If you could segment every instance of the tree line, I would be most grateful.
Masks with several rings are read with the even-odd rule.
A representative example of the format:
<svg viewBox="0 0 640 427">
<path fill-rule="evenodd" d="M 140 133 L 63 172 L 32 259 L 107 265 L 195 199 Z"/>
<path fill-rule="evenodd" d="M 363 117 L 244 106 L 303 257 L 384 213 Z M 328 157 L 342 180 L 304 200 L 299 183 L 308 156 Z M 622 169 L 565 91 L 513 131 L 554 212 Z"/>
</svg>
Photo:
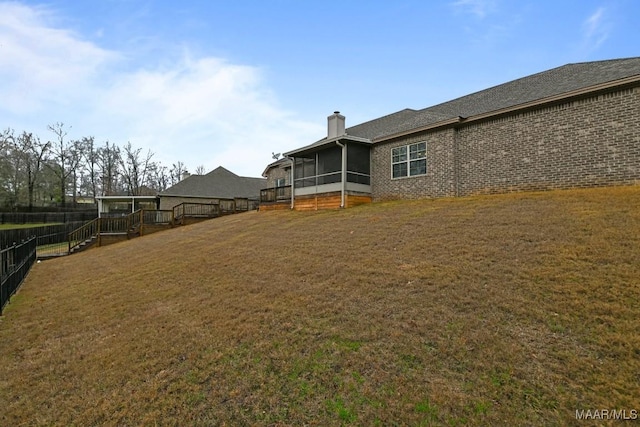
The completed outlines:
<svg viewBox="0 0 640 427">
<path fill-rule="evenodd" d="M 154 153 L 149 150 L 145 153 L 128 142 L 121 147 L 108 141 L 100 144 L 91 136 L 73 140 L 68 138 L 69 127 L 59 122 L 46 127 L 51 133 L 46 142 L 33 133 L 27 132 L 18 133 L 10 128 L 0 132 L 0 208 L 8 208 L 46 206 L 67 206 L 71 203 L 76 204 L 78 196 L 93 198 L 102 195 L 153 195 L 179 182 L 188 171 L 183 163 L 179 161 L 168 167 L 153 160 Z M 195 173 L 204 174 L 204 166 L 199 166 Z"/>
</svg>

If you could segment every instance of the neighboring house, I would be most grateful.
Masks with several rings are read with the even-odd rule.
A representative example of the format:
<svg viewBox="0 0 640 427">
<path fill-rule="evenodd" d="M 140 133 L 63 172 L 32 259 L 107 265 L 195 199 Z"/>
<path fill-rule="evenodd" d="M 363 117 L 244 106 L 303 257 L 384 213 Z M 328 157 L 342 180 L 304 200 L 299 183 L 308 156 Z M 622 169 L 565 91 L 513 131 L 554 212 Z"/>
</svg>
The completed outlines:
<svg viewBox="0 0 640 427">
<path fill-rule="evenodd" d="M 160 210 L 170 210 L 182 203 L 217 203 L 222 199 L 232 200 L 237 199 L 246 199 L 257 202 L 260 194 L 260 190 L 266 187 L 267 180 L 262 178 L 241 177 L 222 167 L 219 167 L 205 175 L 191 175 L 166 190 L 159 193 L 160 205 Z"/>
<path fill-rule="evenodd" d="M 640 57 L 614 60 L 570 64 L 516 80 L 421 110 L 407 109 L 345 129 L 345 118 L 337 112 L 328 117 L 328 135 L 312 144 L 284 153 L 285 157 L 267 166 L 264 173 L 270 188 L 263 191 L 262 210 L 287 205 L 297 210 L 346 207 L 365 202 L 386 199 L 463 196 L 472 194 L 614 185 L 640 184 Z M 289 188 L 289 200 L 269 197 L 279 189 Z"/>
<path fill-rule="evenodd" d="M 137 188 L 133 194 L 127 193 L 113 194 L 98 196 L 95 197 L 98 207 L 98 217 L 113 216 L 120 216 L 132 213 L 139 209 L 152 210 L 158 209 L 159 204 L 159 200 L 157 195 L 157 191 L 144 185 Z"/>
<path fill-rule="evenodd" d="M 290 208 L 292 200 L 291 195 L 292 169 L 292 160 L 288 158 L 284 157 L 268 165 L 262 175 L 266 178 L 266 184 L 267 188 L 261 190 L 260 199 L 261 206 L 266 206 L 267 209 L 273 210 Z"/>
<path fill-rule="evenodd" d="M 98 217 L 113 216 L 123 216 L 127 214 L 135 212 L 136 210 L 143 209 L 154 210 L 158 208 L 159 201 L 157 196 L 142 195 L 138 196 L 120 195 L 112 195 L 108 196 L 96 196 L 96 200 L 98 205 Z"/>
</svg>

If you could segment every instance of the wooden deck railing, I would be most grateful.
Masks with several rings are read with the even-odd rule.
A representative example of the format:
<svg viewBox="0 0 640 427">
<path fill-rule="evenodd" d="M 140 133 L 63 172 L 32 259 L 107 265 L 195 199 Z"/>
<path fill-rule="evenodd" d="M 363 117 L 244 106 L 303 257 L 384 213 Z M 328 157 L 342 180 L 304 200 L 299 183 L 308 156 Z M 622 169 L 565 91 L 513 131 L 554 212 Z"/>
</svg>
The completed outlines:
<svg viewBox="0 0 640 427">
<path fill-rule="evenodd" d="M 99 218 L 100 225 L 99 230 L 99 234 L 114 234 L 125 233 L 131 228 L 133 221 L 133 217 L 137 212 L 128 215 L 124 217 L 111 217 Z"/>
<path fill-rule="evenodd" d="M 174 215 L 173 210 L 145 210 L 143 213 L 142 223 L 146 225 L 174 225 Z"/>
<path fill-rule="evenodd" d="M 193 203 L 185 202 L 178 205 L 173 208 L 173 213 L 175 221 L 181 222 L 184 217 L 199 218 L 212 218 L 224 215 L 248 211 L 257 209 L 257 199 L 241 198 L 235 198 L 233 199 L 216 199 L 216 201 L 209 203 Z"/>
<path fill-rule="evenodd" d="M 281 201 L 286 201 L 291 199 L 291 185 L 276 187 L 262 189 L 260 195 L 260 203 L 271 203 Z"/>
<path fill-rule="evenodd" d="M 79 247 L 82 243 L 87 241 L 93 238 L 99 234 L 100 230 L 100 218 L 96 218 L 88 223 L 73 231 L 69 233 L 68 238 L 69 244 L 68 253 L 71 253 L 75 248 Z"/>
<path fill-rule="evenodd" d="M 205 204 L 199 203 L 181 203 L 173 208 L 173 216 L 175 221 L 182 222 L 186 217 L 195 218 L 212 218 L 220 216 L 221 212 L 220 203 L 214 203 Z"/>
<path fill-rule="evenodd" d="M 220 199 L 215 203 L 182 203 L 176 206 L 171 210 L 139 210 L 124 216 L 103 216 L 94 220 L 71 232 L 68 236 L 68 253 L 72 253 L 76 249 L 95 239 L 99 241 L 101 236 L 112 235 L 125 235 L 129 237 L 133 235 L 144 235 L 146 226 L 173 226 L 178 223 L 184 223 L 184 218 L 214 218 L 222 215 L 246 211 L 256 208 L 256 201 L 252 199 L 236 198 L 238 199 Z"/>
</svg>

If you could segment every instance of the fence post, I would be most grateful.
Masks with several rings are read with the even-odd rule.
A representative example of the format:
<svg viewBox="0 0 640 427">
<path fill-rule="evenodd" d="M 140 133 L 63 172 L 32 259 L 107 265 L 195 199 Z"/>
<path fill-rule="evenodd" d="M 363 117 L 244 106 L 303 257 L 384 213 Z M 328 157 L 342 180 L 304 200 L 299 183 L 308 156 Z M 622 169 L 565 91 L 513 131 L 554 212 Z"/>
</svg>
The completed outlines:
<svg viewBox="0 0 640 427">
<path fill-rule="evenodd" d="M 99 248 L 101 245 L 101 227 L 102 219 L 100 216 L 97 220 L 96 228 L 97 234 L 97 244 Z"/>
<path fill-rule="evenodd" d="M 144 233 L 144 209 L 141 209 L 140 212 L 140 237 L 142 237 Z"/>
</svg>

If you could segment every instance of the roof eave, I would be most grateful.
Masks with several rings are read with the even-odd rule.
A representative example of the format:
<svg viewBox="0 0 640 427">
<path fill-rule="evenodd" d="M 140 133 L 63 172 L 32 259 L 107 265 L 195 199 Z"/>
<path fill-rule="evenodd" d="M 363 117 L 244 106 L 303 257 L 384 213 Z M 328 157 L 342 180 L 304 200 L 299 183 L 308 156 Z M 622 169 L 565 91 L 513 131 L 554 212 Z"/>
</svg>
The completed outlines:
<svg viewBox="0 0 640 427">
<path fill-rule="evenodd" d="M 262 177 L 267 178 L 267 172 L 271 169 L 283 165 L 288 164 L 279 160 L 277 161 L 272 163 L 268 165 L 267 166 L 263 172 L 262 175 Z M 285 152 L 285 158 L 287 157 Z"/>
<path fill-rule="evenodd" d="M 601 92 L 617 87 L 632 86 L 636 83 L 640 82 L 640 75 L 637 75 L 621 79 L 594 85 L 564 93 L 543 98 L 537 100 L 498 110 L 469 117 L 464 120 L 466 122 L 482 120 L 493 116 L 497 116 L 528 109 L 548 104 L 558 103 L 567 100 Z"/>
<path fill-rule="evenodd" d="M 298 155 L 306 154 L 318 151 L 336 143 L 337 142 L 346 141 L 346 142 L 350 141 L 367 144 L 371 144 L 373 142 L 366 138 L 358 137 L 346 134 L 340 136 L 329 139 L 327 139 L 321 143 L 317 143 L 284 153 L 284 157 L 295 157 Z"/>
<path fill-rule="evenodd" d="M 613 88 L 619 87 L 632 86 L 640 82 L 640 75 L 635 75 L 629 77 L 599 84 L 543 98 L 537 100 L 476 115 L 467 117 L 456 117 L 417 128 L 376 138 L 371 142 L 378 143 L 395 139 L 409 135 L 426 131 L 454 125 L 460 123 L 468 123 L 508 114 L 523 110 L 530 109 L 544 105 L 557 103 L 571 99 L 582 97 L 585 95 L 606 91 Z"/>
<path fill-rule="evenodd" d="M 125 200 L 138 199 L 144 199 L 142 198 L 150 199 L 159 197 L 159 192 L 158 194 L 145 196 L 146 195 L 119 195 L 99 196 L 95 196 L 94 199 L 110 200 L 114 200 L 121 199 Z"/>
<path fill-rule="evenodd" d="M 440 121 L 433 123 L 420 127 L 383 136 L 375 138 L 372 142 L 377 143 L 386 141 L 417 133 L 435 129 L 452 125 L 460 122 L 466 119 L 462 117 L 455 117 L 449 119 Z"/>
</svg>

